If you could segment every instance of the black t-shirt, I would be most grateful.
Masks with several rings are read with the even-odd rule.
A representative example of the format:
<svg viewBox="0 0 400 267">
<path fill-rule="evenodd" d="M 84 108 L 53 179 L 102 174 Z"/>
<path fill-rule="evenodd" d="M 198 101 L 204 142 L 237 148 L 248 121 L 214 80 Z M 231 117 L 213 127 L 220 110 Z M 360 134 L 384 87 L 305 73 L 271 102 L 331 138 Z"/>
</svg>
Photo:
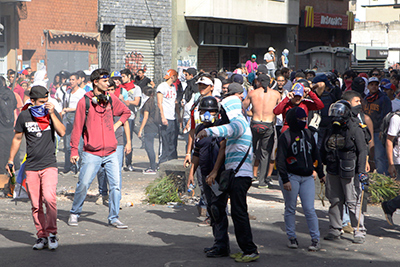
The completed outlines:
<svg viewBox="0 0 400 267">
<path fill-rule="evenodd" d="M 23 111 L 22 111 L 17 120 L 15 127 L 15 132 L 21 132 L 25 134 L 27 150 L 27 154 L 25 170 L 28 171 L 36 171 L 45 169 L 51 167 L 57 167 L 56 157 L 55 152 L 55 129 L 50 118 L 50 125 L 46 129 L 42 131 L 28 109 Z M 57 117 L 61 122 L 61 116 L 55 111 Z"/>
<path fill-rule="evenodd" d="M 151 81 L 151 79 L 145 76 L 141 81 L 138 76 L 137 78 L 136 76 L 134 83 L 135 84 L 139 86 L 141 89 L 143 93 L 143 88 L 147 86 Z"/>
<path fill-rule="evenodd" d="M 141 112 L 143 115 L 145 111 L 149 112 L 149 114 L 148 119 L 144 128 L 144 131 L 147 132 L 157 132 L 157 126 L 154 121 L 156 112 L 156 106 L 154 98 L 151 97 L 146 101 L 141 110 Z"/>
</svg>

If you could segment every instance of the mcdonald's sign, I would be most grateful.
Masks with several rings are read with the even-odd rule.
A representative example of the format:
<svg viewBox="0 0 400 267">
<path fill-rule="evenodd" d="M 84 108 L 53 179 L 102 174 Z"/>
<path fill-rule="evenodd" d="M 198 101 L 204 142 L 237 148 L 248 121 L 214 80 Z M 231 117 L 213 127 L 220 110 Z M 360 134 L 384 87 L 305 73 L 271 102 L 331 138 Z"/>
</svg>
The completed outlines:
<svg viewBox="0 0 400 267">
<path fill-rule="evenodd" d="M 311 6 L 306 6 L 304 11 L 302 15 L 302 19 L 301 26 L 315 28 L 313 27 L 324 28 L 330 28 L 339 29 L 354 30 L 354 15 L 351 11 L 347 11 L 345 15 L 336 14 L 320 13 L 314 12 L 314 8 Z"/>
</svg>

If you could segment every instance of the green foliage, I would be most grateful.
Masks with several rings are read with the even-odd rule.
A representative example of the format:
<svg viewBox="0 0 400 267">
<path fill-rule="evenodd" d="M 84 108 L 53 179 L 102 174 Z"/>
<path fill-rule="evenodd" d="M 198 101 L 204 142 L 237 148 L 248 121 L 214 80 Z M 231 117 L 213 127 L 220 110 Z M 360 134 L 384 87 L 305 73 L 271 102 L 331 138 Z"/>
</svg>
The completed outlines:
<svg viewBox="0 0 400 267">
<path fill-rule="evenodd" d="M 148 202 L 152 204 L 166 204 L 169 202 L 181 202 L 178 192 L 178 187 L 174 180 L 171 176 L 164 176 L 166 177 L 159 178 L 155 180 L 150 184 L 146 187 L 145 191 L 148 198 Z"/>
<path fill-rule="evenodd" d="M 370 194 L 370 199 L 369 197 L 370 202 L 374 203 L 378 203 L 389 200 L 395 197 L 399 194 L 400 190 L 400 187 L 398 182 L 394 179 L 384 175 L 376 173 L 369 173 L 369 177 L 370 183 L 368 190 Z"/>
</svg>

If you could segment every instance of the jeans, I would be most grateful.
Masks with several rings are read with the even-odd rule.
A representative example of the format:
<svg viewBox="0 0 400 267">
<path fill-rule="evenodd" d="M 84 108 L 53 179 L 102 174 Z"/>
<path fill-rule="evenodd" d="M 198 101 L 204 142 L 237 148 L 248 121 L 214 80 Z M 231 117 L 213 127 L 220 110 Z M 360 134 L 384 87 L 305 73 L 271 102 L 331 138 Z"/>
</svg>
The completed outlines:
<svg viewBox="0 0 400 267">
<path fill-rule="evenodd" d="M 295 227 L 295 216 L 297 201 L 297 196 L 300 196 L 302 206 L 309 230 L 310 235 L 311 239 L 315 239 L 319 240 L 320 236 L 318 218 L 315 211 L 314 207 L 315 189 L 315 185 L 313 176 L 300 176 L 292 174 L 289 174 L 289 179 L 292 188 L 291 191 L 286 191 L 283 187 L 282 179 L 279 179 L 280 186 L 284 197 L 285 203 L 285 209 L 284 216 L 286 231 L 288 238 L 296 238 Z"/>
<path fill-rule="evenodd" d="M 129 124 L 131 140 L 132 140 L 133 134 L 135 123 L 134 119 L 128 119 L 128 124 Z M 130 153 L 125 156 L 125 165 L 128 166 L 132 164 L 132 156 L 133 148 Z M 125 131 L 123 135 L 124 141 L 124 146 L 126 145 L 127 141 L 125 133 Z"/>
<path fill-rule="evenodd" d="M 343 215 L 343 205 L 345 202 L 349 210 L 351 225 L 354 229 L 354 235 L 357 236 L 365 237 L 366 233 L 366 229 L 364 225 L 364 216 L 362 212 L 360 217 L 361 192 L 362 191 L 359 179 L 351 178 L 353 179 L 346 179 L 342 178 L 338 175 L 333 175 L 328 173 L 326 181 L 326 196 L 330 203 L 329 212 L 329 233 L 330 233 L 336 236 L 340 235 L 340 230 L 342 229 Z M 357 226 L 358 220 L 360 221 L 358 232 L 357 230 Z"/>
<path fill-rule="evenodd" d="M 375 159 L 374 157 L 376 168 L 378 173 L 383 174 L 388 174 L 388 163 L 386 151 L 385 147 L 384 147 L 379 138 L 379 132 L 374 132 L 374 137 L 375 149 L 374 147 Z"/>
<path fill-rule="evenodd" d="M 108 194 L 108 186 L 107 188 L 108 181 L 106 171 L 104 167 L 101 167 L 97 173 L 98 182 L 99 188 L 99 194 L 103 196 L 107 196 Z M 122 180 L 121 171 L 123 163 L 124 147 L 123 145 L 118 145 L 116 151 L 118 159 L 119 167 L 119 171 L 120 181 L 119 188 L 121 191 L 122 185 Z"/>
<path fill-rule="evenodd" d="M 109 214 L 108 219 L 111 224 L 118 218 L 121 195 L 120 186 L 119 163 L 117 153 L 113 153 L 103 157 L 94 155 L 87 152 L 82 152 L 82 167 L 79 176 L 79 181 L 78 181 L 72 206 L 70 213 L 80 215 L 82 211 L 82 207 L 87 194 L 87 192 L 100 167 L 104 167 L 106 172 L 110 190 L 109 205 Z"/>
<path fill-rule="evenodd" d="M 275 68 L 273 69 L 268 69 L 268 74 L 271 78 L 275 78 L 275 73 L 276 69 Z"/>
<path fill-rule="evenodd" d="M 157 169 L 156 162 L 156 157 L 154 149 L 154 139 L 157 134 L 156 132 L 146 131 L 145 130 L 144 137 L 144 142 L 145 150 L 149 159 L 150 163 L 150 167 L 152 170 L 156 170 Z"/>
<path fill-rule="evenodd" d="M 177 153 L 177 147 L 178 127 L 177 120 L 168 120 L 168 125 L 161 125 L 160 130 L 160 135 L 159 158 L 159 163 L 161 163 L 178 158 Z"/>
<path fill-rule="evenodd" d="M 250 124 L 253 136 L 253 145 L 255 158 L 258 159 L 260 163 L 259 168 L 259 185 L 266 185 L 268 170 L 272 151 L 274 143 L 274 130 L 273 123 L 253 121 Z M 261 124 L 267 126 L 268 130 L 262 134 L 258 133 L 254 125 Z"/>
</svg>

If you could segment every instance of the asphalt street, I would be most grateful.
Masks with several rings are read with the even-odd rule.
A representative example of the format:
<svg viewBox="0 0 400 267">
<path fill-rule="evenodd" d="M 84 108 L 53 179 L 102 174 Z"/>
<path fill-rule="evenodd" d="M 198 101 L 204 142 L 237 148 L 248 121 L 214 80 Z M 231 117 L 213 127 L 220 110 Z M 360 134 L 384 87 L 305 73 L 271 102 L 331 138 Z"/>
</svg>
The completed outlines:
<svg viewBox="0 0 400 267">
<path fill-rule="evenodd" d="M 58 190 L 60 194 L 58 198 L 58 226 L 59 248 L 55 251 L 44 250 L 40 251 L 31 250 L 36 238 L 28 200 L 16 203 L 10 199 L 0 199 L 0 266 L 234 266 L 241 265 L 229 258 L 206 258 L 202 248 L 212 245 L 213 241 L 211 227 L 197 227 L 204 218 L 198 216 L 197 208 L 192 204 L 173 206 L 150 205 L 143 203 L 145 186 L 157 177 L 153 175 L 145 175 L 140 172 L 123 172 L 123 183 L 120 219 L 130 227 L 126 230 L 118 230 L 107 225 L 108 208 L 102 205 L 95 205 L 97 182 L 93 182 L 77 228 L 66 225 L 72 203 L 73 192 L 77 179 L 71 174 L 59 177 Z M 345 233 L 340 241 L 321 241 L 322 249 L 317 252 L 310 252 L 306 249 L 311 243 L 305 218 L 299 201 L 296 223 L 299 245 L 298 249 L 287 249 L 287 238 L 285 232 L 283 217 L 283 198 L 275 180 L 273 189 L 259 189 L 252 187 L 248 194 L 249 213 L 257 218 L 251 221 L 254 240 L 258 247 L 261 258 L 256 262 L 242 265 L 248 266 L 400 266 L 400 228 L 396 226 L 389 226 L 380 207 L 369 205 L 365 223 L 368 230 L 365 244 L 359 245 L 352 243 L 352 236 Z M 328 231 L 327 200 L 324 207 L 319 199 L 315 202 L 322 238 Z M 135 138 L 134 159 L 136 169 L 143 169 L 147 168 L 147 158 L 144 150 L 139 149 L 139 142 Z M 231 218 L 229 227 L 231 251 L 238 253 L 239 249 L 236 243 Z M 183 162 L 184 143 L 179 140 L 179 153 Z M 400 224 L 400 215 L 394 214 L 394 221 Z M 63 153 L 59 152 L 58 159 L 63 160 Z M 134 204 L 126 208 L 126 202 Z"/>
</svg>

